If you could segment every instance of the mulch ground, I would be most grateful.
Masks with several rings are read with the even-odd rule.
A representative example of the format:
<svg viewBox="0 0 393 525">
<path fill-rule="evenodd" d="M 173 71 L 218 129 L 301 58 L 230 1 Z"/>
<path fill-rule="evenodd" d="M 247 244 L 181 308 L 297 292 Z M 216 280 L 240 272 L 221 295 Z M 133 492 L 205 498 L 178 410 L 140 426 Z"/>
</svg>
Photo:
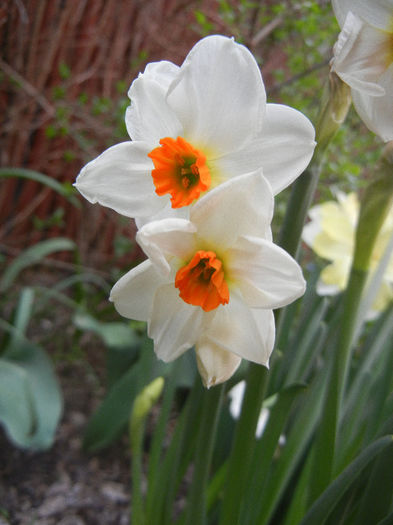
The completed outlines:
<svg viewBox="0 0 393 525">
<path fill-rule="evenodd" d="M 94 410 L 102 394 L 92 374 L 83 363 L 76 361 L 58 366 L 58 372 L 65 399 L 64 413 L 52 448 L 44 452 L 30 452 L 17 449 L 7 439 L 0 427 L 0 525 L 126 525 L 129 521 L 129 458 L 126 448 L 126 442 L 118 442 L 109 449 L 98 454 L 90 455 L 82 449 L 83 432 L 89 416 Z"/>
</svg>

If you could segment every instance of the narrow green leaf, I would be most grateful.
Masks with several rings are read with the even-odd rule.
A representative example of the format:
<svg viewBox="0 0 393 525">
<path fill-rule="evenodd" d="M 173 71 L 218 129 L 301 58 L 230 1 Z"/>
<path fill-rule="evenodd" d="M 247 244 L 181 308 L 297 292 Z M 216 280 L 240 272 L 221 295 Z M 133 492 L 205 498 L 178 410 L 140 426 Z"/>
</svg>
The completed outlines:
<svg viewBox="0 0 393 525">
<path fill-rule="evenodd" d="M 76 197 L 76 191 L 70 186 L 61 184 L 56 180 L 46 175 L 36 171 L 28 169 L 6 167 L 4 168 L 0 168 L 0 178 L 20 178 L 38 182 L 50 188 L 67 199 L 70 203 L 79 208 L 81 207 L 80 201 Z"/>
<path fill-rule="evenodd" d="M 141 351 L 142 358 L 124 374 L 112 387 L 97 410 L 90 419 L 84 435 L 83 447 L 87 450 L 93 452 L 105 448 L 117 438 L 128 422 L 133 401 L 138 392 L 155 377 L 163 374 L 165 366 L 162 362 L 158 361 L 153 354 L 151 340 L 146 340 L 145 344 Z M 142 360 L 149 357 L 149 366 L 146 366 Z M 149 355 L 144 357 L 144 353 Z"/>
<path fill-rule="evenodd" d="M 269 472 L 269 476 L 264 489 L 260 496 L 264 503 L 263 507 L 255 523 L 258 525 L 264 525 L 268 523 L 278 504 L 298 464 L 305 452 L 311 437 L 315 430 L 322 405 L 324 393 L 326 388 L 327 372 L 326 367 L 319 375 L 304 395 L 304 401 L 298 410 L 295 422 L 288 432 L 286 445 L 283 449 L 279 461 L 273 470 Z"/>
<path fill-rule="evenodd" d="M 393 356 L 391 350 L 393 310 L 389 310 L 378 319 L 360 351 L 358 357 L 359 362 L 352 383 L 344 400 L 344 409 L 341 416 L 336 459 L 335 472 L 340 472 L 357 454 L 362 444 L 366 445 L 375 438 L 375 434 L 378 429 L 390 387 L 392 362 Z"/>
<path fill-rule="evenodd" d="M 40 242 L 25 250 L 8 265 L 0 281 L 0 292 L 4 292 L 8 290 L 15 280 L 21 271 L 30 266 L 39 262 L 46 257 L 54 252 L 75 250 L 76 246 L 74 242 L 69 239 L 58 237 Z"/>
<path fill-rule="evenodd" d="M 392 525 L 393 523 L 393 512 L 392 512 L 383 519 L 379 522 L 378 521 L 377 525 Z"/>
<path fill-rule="evenodd" d="M 392 504 L 393 484 L 393 443 L 380 453 L 376 461 L 361 499 L 356 521 L 357 525 L 368 525 L 372 523 L 376 523 L 385 516 L 386 516 L 390 509 Z"/>
<path fill-rule="evenodd" d="M 358 477 L 366 466 L 380 453 L 393 443 L 393 436 L 388 435 L 381 438 L 374 442 L 361 452 L 357 458 L 334 480 L 314 503 L 299 525 L 323 525 L 326 521 L 344 494 Z"/>
<path fill-rule="evenodd" d="M 257 442 L 253 458 L 253 463 L 259 467 L 252 472 L 247 492 L 243 497 L 243 513 L 245 514 L 241 520 L 241 523 L 255 523 L 260 512 L 263 501 L 260 496 L 262 492 L 268 477 L 269 469 L 279 442 L 279 439 L 289 415 L 290 410 L 292 403 L 296 400 L 300 393 L 304 393 L 306 385 L 292 385 L 284 389 L 277 395 L 277 400 L 270 410 L 269 418 L 261 438 Z"/>
<path fill-rule="evenodd" d="M 102 339 L 108 347 L 120 349 L 130 349 L 140 344 L 140 338 L 133 329 L 128 322 L 101 322 L 85 312 L 79 311 L 75 315 L 73 320 L 76 326 L 83 331 L 91 331 L 102 338 Z"/>
<path fill-rule="evenodd" d="M 162 402 L 160 409 L 158 420 L 152 434 L 152 443 L 149 453 L 148 476 L 146 502 L 146 515 L 154 514 L 156 502 L 154 498 L 155 491 L 157 490 L 157 481 L 159 476 L 160 466 L 160 459 L 161 461 L 165 442 L 165 438 L 167 429 L 167 425 L 172 407 L 176 390 L 176 385 L 172 378 L 173 374 L 169 374 L 168 380 L 166 382 Z"/>
<path fill-rule="evenodd" d="M 34 290 L 31 288 L 24 288 L 21 293 L 17 307 L 14 315 L 13 324 L 14 329 L 11 333 L 10 339 L 7 348 L 8 350 L 12 347 L 19 344 L 20 340 L 23 339 L 32 314 L 32 309 L 34 297 Z"/>
<path fill-rule="evenodd" d="M 202 413 L 200 424 L 198 429 L 198 433 L 194 463 L 193 477 L 189 491 L 186 512 L 186 523 L 190 525 L 204 525 L 206 518 L 206 490 L 216 434 L 217 426 L 225 385 L 220 385 L 204 391 Z"/>
<path fill-rule="evenodd" d="M 291 525 L 299 523 L 306 512 L 307 508 L 309 493 L 310 476 L 312 468 L 312 462 L 313 458 L 311 453 L 308 457 L 306 462 L 302 469 L 293 494 L 291 500 L 288 510 L 285 516 L 285 520 L 283 525 Z"/>
<path fill-rule="evenodd" d="M 177 491 L 193 455 L 195 449 L 196 435 L 195 428 L 198 428 L 201 415 L 201 403 L 203 392 L 203 388 L 199 377 L 197 377 L 179 417 L 178 418 L 173 436 L 160 467 L 156 481 L 152 498 L 155 503 L 154 508 L 150 508 L 150 513 L 147 517 L 147 522 L 150 525 L 165 525 L 172 522 L 173 503 L 174 503 Z"/>
</svg>

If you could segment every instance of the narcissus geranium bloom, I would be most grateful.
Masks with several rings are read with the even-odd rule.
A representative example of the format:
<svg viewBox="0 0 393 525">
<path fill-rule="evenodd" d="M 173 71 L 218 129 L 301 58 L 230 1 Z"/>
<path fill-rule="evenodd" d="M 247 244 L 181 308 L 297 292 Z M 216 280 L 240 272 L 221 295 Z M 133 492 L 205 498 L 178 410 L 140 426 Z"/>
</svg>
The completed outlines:
<svg viewBox="0 0 393 525">
<path fill-rule="evenodd" d="M 98 202 L 128 217 L 141 218 L 140 224 L 154 217 L 171 216 L 188 216 L 187 207 L 197 201 L 199 197 L 228 179 L 262 168 L 275 194 L 286 187 L 305 169 L 313 153 L 314 145 L 314 129 L 306 117 L 299 112 L 287 106 L 266 103 L 265 89 L 258 65 L 248 49 L 225 36 L 209 36 L 197 43 L 190 52 L 181 67 L 165 61 L 148 64 L 144 72 L 132 83 L 129 93 L 131 104 L 126 113 L 127 130 L 132 140 L 111 147 L 83 168 L 74 185 L 92 203 Z"/>
<path fill-rule="evenodd" d="M 393 0 L 332 0 L 335 13 L 342 30 L 334 49 L 334 57 L 332 63 L 332 68 L 342 80 L 351 87 L 353 101 L 357 111 L 367 126 L 385 141 L 393 140 Z"/>
<path fill-rule="evenodd" d="M 317 286 L 317 292 L 321 295 L 329 295 L 338 293 L 346 288 L 352 263 L 356 229 L 360 206 L 356 193 L 344 194 L 339 191 L 337 195 L 338 201 L 329 201 L 310 209 L 309 214 L 311 220 L 305 227 L 303 231 L 303 240 L 321 257 L 332 262 L 322 270 Z M 393 257 L 391 257 L 380 287 L 368 316 L 370 318 L 387 307 L 393 299 Z M 371 259 L 371 273 L 376 270 L 381 261 L 393 232 L 393 210 L 390 211 L 378 235 Z"/>
<path fill-rule="evenodd" d="M 195 345 L 199 370 L 205 385 L 209 387 L 226 380 L 235 372 L 242 358 L 267 366 L 274 342 L 275 329 L 272 309 L 286 305 L 304 293 L 305 284 L 300 267 L 287 253 L 272 242 L 270 226 L 273 209 L 273 197 L 268 184 L 260 172 L 253 172 L 230 180 L 211 191 L 190 208 L 190 219 L 166 218 L 145 224 L 137 233 L 137 241 L 148 256 L 147 260 L 126 274 L 115 284 L 110 297 L 119 313 L 129 318 L 148 322 L 148 335 L 153 338 L 156 355 L 166 362 L 173 360 Z"/>
</svg>

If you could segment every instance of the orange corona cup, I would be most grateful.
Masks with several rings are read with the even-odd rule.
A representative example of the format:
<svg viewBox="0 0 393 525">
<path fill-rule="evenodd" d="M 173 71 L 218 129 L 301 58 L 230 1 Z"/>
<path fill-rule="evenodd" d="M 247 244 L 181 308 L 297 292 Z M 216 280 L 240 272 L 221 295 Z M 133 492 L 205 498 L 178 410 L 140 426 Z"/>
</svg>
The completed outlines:
<svg viewBox="0 0 393 525">
<path fill-rule="evenodd" d="M 221 304 L 227 304 L 229 301 L 229 291 L 225 278 L 222 263 L 213 251 L 205 251 L 199 250 L 195 254 L 190 262 L 176 273 L 175 285 L 180 291 L 180 297 L 187 303 L 196 306 L 201 306 L 204 311 L 210 311 L 216 308 Z"/>
<path fill-rule="evenodd" d="M 199 197 L 201 193 L 209 189 L 211 182 L 211 178 L 209 170 L 206 163 L 206 157 L 202 152 L 195 148 L 181 137 L 173 138 L 167 137 L 160 140 L 160 146 L 152 150 L 148 155 L 152 160 L 155 167 L 152 171 L 152 176 L 157 195 L 162 196 L 166 194 L 171 194 L 172 208 L 179 208 L 190 204 Z"/>
</svg>

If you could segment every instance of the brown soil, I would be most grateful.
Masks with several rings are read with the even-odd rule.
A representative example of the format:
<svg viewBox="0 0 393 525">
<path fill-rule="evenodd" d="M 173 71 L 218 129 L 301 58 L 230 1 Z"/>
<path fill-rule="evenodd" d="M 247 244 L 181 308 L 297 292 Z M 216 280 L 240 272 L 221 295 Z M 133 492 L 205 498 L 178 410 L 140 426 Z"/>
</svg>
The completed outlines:
<svg viewBox="0 0 393 525">
<path fill-rule="evenodd" d="M 89 415 L 93 412 L 102 393 L 97 387 L 96 380 L 82 362 L 74 362 L 60 366 L 58 371 L 65 399 L 65 407 L 63 416 L 57 432 L 55 443 L 50 450 L 43 452 L 33 452 L 18 450 L 8 440 L 0 428 L 0 525 L 126 525 L 129 521 L 129 459 L 125 442 L 118 442 L 108 450 L 91 456 L 82 450 L 83 431 Z"/>
</svg>

